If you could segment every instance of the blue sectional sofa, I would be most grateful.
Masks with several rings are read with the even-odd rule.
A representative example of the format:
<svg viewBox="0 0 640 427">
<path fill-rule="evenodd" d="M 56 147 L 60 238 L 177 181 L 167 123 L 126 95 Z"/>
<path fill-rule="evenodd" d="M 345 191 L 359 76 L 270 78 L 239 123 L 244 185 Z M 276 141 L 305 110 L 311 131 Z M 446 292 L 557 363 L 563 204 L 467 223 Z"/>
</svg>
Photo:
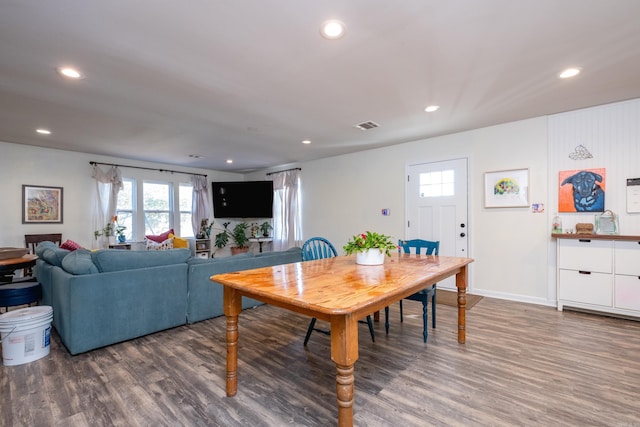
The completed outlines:
<svg viewBox="0 0 640 427">
<path fill-rule="evenodd" d="M 74 355 L 94 349 L 181 325 L 223 315 L 223 287 L 209 279 L 212 275 L 222 273 L 296 262 L 300 262 L 302 257 L 300 248 L 293 248 L 287 251 L 237 255 L 232 257 L 207 259 L 193 257 L 188 249 L 177 249 L 166 251 L 99 250 L 94 252 L 83 250 L 69 252 L 49 242 L 39 244 L 36 253 L 39 257 L 36 264 L 35 274 L 42 287 L 42 304 L 53 306 L 53 325 L 70 353 Z M 253 307 L 262 303 L 244 297 L 243 308 Z"/>
</svg>

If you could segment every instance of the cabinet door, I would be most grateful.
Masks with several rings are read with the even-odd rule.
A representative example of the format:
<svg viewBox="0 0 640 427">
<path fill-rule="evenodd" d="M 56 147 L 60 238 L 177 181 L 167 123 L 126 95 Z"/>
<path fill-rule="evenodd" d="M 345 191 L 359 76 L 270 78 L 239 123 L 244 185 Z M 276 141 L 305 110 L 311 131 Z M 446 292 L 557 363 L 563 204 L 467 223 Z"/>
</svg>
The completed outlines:
<svg viewBox="0 0 640 427">
<path fill-rule="evenodd" d="M 640 311 L 640 277 L 636 276 L 616 275 L 615 280 L 615 308 L 634 310 Z"/>
<path fill-rule="evenodd" d="M 613 243 L 611 240 L 592 240 L 570 239 L 560 239 L 558 243 L 558 267 L 562 269 L 578 270 L 594 272 L 608 273 L 612 273 Z"/>
<path fill-rule="evenodd" d="M 560 270 L 559 275 L 560 282 L 559 293 L 559 299 L 563 300 L 603 306 L 612 307 L 613 293 L 613 275 L 609 274 L 595 273 L 584 274 L 583 272 L 572 270 Z"/>
<path fill-rule="evenodd" d="M 619 274 L 636 276 L 640 276 L 640 242 L 636 241 L 616 241 L 614 246 L 615 248 L 615 273 Z"/>
</svg>

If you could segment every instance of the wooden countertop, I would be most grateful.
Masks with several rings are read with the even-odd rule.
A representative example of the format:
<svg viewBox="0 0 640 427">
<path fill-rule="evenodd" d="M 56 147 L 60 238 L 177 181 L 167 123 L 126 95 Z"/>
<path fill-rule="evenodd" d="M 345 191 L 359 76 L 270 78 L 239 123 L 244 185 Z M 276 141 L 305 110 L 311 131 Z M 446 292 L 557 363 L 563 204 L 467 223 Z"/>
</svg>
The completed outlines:
<svg viewBox="0 0 640 427">
<path fill-rule="evenodd" d="M 626 235 L 620 235 L 598 234 L 588 234 L 566 233 L 552 233 L 551 236 L 553 238 L 566 239 L 574 239 L 597 240 L 608 240 L 631 241 L 640 241 L 640 236 Z"/>
</svg>

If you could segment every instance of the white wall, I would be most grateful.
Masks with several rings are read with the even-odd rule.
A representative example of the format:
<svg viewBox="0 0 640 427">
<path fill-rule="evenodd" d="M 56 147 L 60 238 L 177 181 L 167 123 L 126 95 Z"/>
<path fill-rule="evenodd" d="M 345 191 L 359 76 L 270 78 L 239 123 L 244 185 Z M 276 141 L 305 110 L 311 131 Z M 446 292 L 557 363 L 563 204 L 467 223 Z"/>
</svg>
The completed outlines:
<svg viewBox="0 0 640 427">
<path fill-rule="evenodd" d="M 483 188 L 484 172 L 518 168 L 530 168 L 530 198 L 532 202 L 547 203 L 547 137 L 546 118 L 537 118 L 467 132 L 293 165 L 302 167 L 304 238 L 318 235 L 326 237 L 340 250 L 350 236 L 368 230 L 384 233 L 396 238 L 404 238 L 405 210 L 405 175 L 407 165 L 464 157 L 469 159 L 469 218 L 470 256 L 476 260 L 471 269 L 470 288 L 475 293 L 547 304 L 547 260 L 548 214 L 532 214 L 530 208 L 484 209 L 483 204 Z M 391 216 L 381 216 L 381 208 L 390 208 Z M 262 179 L 264 172 L 252 174 L 251 179 Z"/>
<path fill-rule="evenodd" d="M 92 169 L 90 161 L 175 170 L 204 174 L 208 174 L 208 181 L 223 180 L 243 180 L 243 175 L 200 169 L 175 167 L 167 165 L 136 161 L 51 149 L 0 142 L 0 228 L 0 247 L 24 247 L 24 234 L 62 233 L 64 239 L 71 239 L 88 248 L 92 248 L 94 230 L 92 226 L 91 215 L 93 204 L 92 194 L 95 184 L 91 177 Z M 22 224 L 22 188 L 23 184 L 63 187 L 63 224 Z M 188 175 L 128 168 L 122 168 L 124 176 L 140 179 L 171 181 L 176 185 L 180 182 L 188 182 Z"/>
</svg>

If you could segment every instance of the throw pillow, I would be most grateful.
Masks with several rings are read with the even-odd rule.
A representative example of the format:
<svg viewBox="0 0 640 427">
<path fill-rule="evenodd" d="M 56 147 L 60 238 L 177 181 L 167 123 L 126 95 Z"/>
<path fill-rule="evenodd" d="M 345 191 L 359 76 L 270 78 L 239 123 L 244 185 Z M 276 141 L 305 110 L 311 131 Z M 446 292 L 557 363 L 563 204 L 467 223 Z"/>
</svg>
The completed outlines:
<svg viewBox="0 0 640 427">
<path fill-rule="evenodd" d="M 173 238 L 169 238 L 160 243 L 154 241 L 149 239 L 146 240 L 146 249 L 149 250 L 166 250 L 173 249 Z"/>
<path fill-rule="evenodd" d="M 188 249 L 189 247 L 189 243 L 187 239 L 176 236 L 173 234 L 169 234 L 168 238 L 173 238 L 173 248 L 184 248 Z"/>
<path fill-rule="evenodd" d="M 173 228 L 159 235 L 147 235 L 145 236 L 146 238 L 155 242 L 160 243 L 164 242 L 165 240 L 169 238 L 169 234 L 174 234 L 174 230 Z"/>
<path fill-rule="evenodd" d="M 94 274 L 99 272 L 98 268 L 94 264 L 91 256 L 91 252 L 81 249 L 71 253 L 62 260 L 62 268 L 69 273 L 75 275 Z"/>
<path fill-rule="evenodd" d="M 68 239 L 65 242 L 60 245 L 60 248 L 65 249 L 70 251 L 74 251 L 80 249 L 82 249 L 82 246 L 74 241 Z"/>
</svg>

